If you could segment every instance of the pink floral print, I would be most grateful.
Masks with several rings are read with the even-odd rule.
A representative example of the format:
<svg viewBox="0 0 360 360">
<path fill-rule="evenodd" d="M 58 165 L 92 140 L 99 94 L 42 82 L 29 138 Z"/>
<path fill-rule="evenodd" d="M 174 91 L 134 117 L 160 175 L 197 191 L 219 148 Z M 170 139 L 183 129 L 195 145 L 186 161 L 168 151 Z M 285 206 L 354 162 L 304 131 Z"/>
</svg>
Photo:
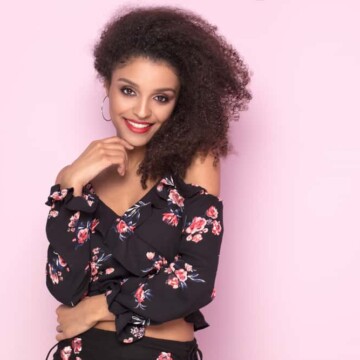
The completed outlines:
<svg viewBox="0 0 360 360">
<path fill-rule="evenodd" d="M 204 216 L 197 216 L 193 217 L 192 221 L 188 223 L 185 229 L 185 233 L 189 234 L 186 238 L 187 241 L 192 241 L 196 243 L 200 242 L 203 238 L 203 234 L 208 232 L 210 227 L 213 234 L 219 236 L 221 233 L 222 228 L 220 220 L 215 220 L 218 216 L 218 209 L 214 206 L 210 206 L 205 212 Z"/>
<path fill-rule="evenodd" d="M 110 259 L 112 255 L 110 254 L 105 255 L 105 251 L 99 247 L 95 247 L 97 248 L 92 249 L 92 258 L 89 265 L 85 268 L 86 272 L 90 266 L 91 270 L 91 281 L 94 282 L 98 280 L 99 276 L 111 274 L 114 270 L 114 268 L 110 267 L 103 269 L 105 270 L 99 270 L 103 267 L 103 263 Z"/>
<path fill-rule="evenodd" d="M 189 280 L 196 282 L 204 282 L 206 281 L 200 278 L 199 279 L 199 275 L 193 267 L 193 266 L 187 263 L 184 264 L 184 268 L 180 268 L 178 263 L 177 263 L 180 258 L 180 255 L 177 255 L 172 263 L 164 270 L 169 275 L 165 283 L 170 286 L 174 289 L 183 288 L 183 289 L 187 287 L 187 280 L 191 279 Z"/>
<path fill-rule="evenodd" d="M 84 187 L 82 196 L 73 196 L 71 189 L 60 189 L 59 183 L 52 187 L 46 204 L 50 206 L 46 230 L 49 241 L 48 258 L 46 266 L 47 284 L 49 290 L 59 301 L 69 306 L 74 306 L 86 296 L 105 294 L 110 311 L 116 315 L 115 322 L 118 339 L 124 343 L 132 343 L 144 337 L 146 327 L 151 323 L 161 323 L 183 315 L 193 321 L 196 328 L 204 328 L 208 326 L 199 309 L 206 305 L 214 299 L 216 294 L 214 284 L 223 232 L 222 201 L 217 197 L 207 193 L 205 189 L 197 185 L 186 184 L 179 177 L 167 174 L 145 196 L 126 211 L 123 215 L 119 216 L 102 202 L 95 193 L 90 182 Z M 81 338 L 61 349 L 62 359 L 77 358 L 81 360 Z M 172 359 L 173 355 L 164 351 L 155 359 Z"/>
<path fill-rule="evenodd" d="M 162 256 L 153 252 L 147 252 L 146 254 L 146 258 L 148 259 L 151 264 L 151 266 L 147 268 L 142 270 L 142 272 L 149 274 L 152 273 L 158 273 L 160 270 L 162 268 L 168 263 L 165 257 Z"/>
<path fill-rule="evenodd" d="M 169 190 L 168 196 L 167 200 L 170 212 L 164 212 L 162 215 L 162 221 L 171 226 L 177 227 L 182 216 L 184 205 L 184 197 L 180 195 L 178 191 L 175 186 L 173 179 L 164 177 L 160 182 L 157 188 L 158 192 L 163 191 L 164 185 L 169 185 L 175 188 Z"/>
<path fill-rule="evenodd" d="M 47 273 L 49 276 L 53 284 L 56 285 L 63 281 L 64 280 L 63 275 L 63 271 L 70 271 L 70 269 L 67 265 L 66 261 L 56 252 L 53 249 L 52 253 L 52 257 L 49 260 L 47 264 Z"/>
<path fill-rule="evenodd" d="M 69 360 L 72 353 L 77 354 L 79 354 L 82 350 L 82 338 L 78 337 L 72 338 L 71 345 L 68 345 L 61 349 L 60 350 L 60 354 L 61 360 Z M 76 359 L 77 360 L 82 360 L 81 358 L 77 356 Z"/>
<path fill-rule="evenodd" d="M 134 294 L 135 303 L 136 301 L 137 305 L 134 307 L 136 308 L 141 307 L 139 308 L 144 309 L 147 307 L 145 306 L 147 305 L 143 304 L 145 300 L 150 299 L 151 299 L 152 295 L 152 293 L 151 289 L 146 289 L 147 285 L 146 283 L 143 283 L 139 285 Z"/>
<path fill-rule="evenodd" d="M 158 360 L 173 360 L 172 355 L 171 353 L 165 352 L 161 352 L 161 354 L 155 359 Z"/>
<path fill-rule="evenodd" d="M 115 225 L 113 227 L 114 231 L 118 234 L 119 240 L 123 241 L 128 238 L 132 234 L 133 234 L 136 228 L 138 222 L 140 218 L 140 210 L 142 206 L 146 205 L 146 203 L 142 201 L 139 201 L 131 207 L 126 211 L 122 217 L 117 217 L 115 221 Z"/>
<path fill-rule="evenodd" d="M 72 345 L 71 345 L 75 354 L 79 354 L 81 352 L 82 348 L 82 339 L 79 337 L 77 337 L 72 340 Z"/>
<path fill-rule="evenodd" d="M 76 243 L 76 245 L 75 249 L 76 249 L 80 246 L 81 246 L 90 239 L 90 234 L 94 232 L 96 227 L 99 223 L 99 219 L 95 219 L 86 222 L 80 221 L 80 211 L 78 211 L 73 215 L 71 216 L 70 221 L 68 225 L 68 232 L 72 232 L 75 233 L 75 237 L 71 240 Z"/>
</svg>

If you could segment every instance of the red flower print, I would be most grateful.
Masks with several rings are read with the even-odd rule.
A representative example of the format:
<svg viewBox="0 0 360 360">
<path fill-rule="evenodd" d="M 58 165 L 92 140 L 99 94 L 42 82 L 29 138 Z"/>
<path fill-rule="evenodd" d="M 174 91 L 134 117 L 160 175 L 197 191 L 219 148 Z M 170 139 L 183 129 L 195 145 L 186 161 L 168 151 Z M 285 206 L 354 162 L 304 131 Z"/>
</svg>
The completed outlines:
<svg viewBox="0 0 360 360">
<path fill-rule="evenodd" d="M 213 222 L 212 233 L 215 235 L 219 235 L 221 232 L 222 228 L 220 222 L 221 221 L 214 220 Z"/>
<path fill-rule="evenodd" d="M 77 235 L 78 243 L 81 244 L 85 243 L 87 240 L 89 236 L 89 229 L 87 228 L 83 228 L 85 229 L 80 229 Z"/>
<path fill-rule="evenodd" d="M 218 210 L 213 206 L 211 206 L 211 208 L 210 206 L 206 212 L 206 215 L 211 218 L 214 219 L 216 219 L 218 216 Z"/>
<path fill-rule="evenodd" d="M 79 220 L 80 216 L 80 211 L 77 211 L 77 212 L 73 214 L 70 218 L 70 221 L 68 225 L 70 227 L 75 227 L 77 221 Z"/>
<path fill-rule="evenodd" d="M 204 231 L 206 224 L 206 219 L 202 217 L 194 217 L 190 225 L 187 227 L 186 232 L 186 233 L 193 234 L 200 231 Z"/>
<path fill-rule="evenodd" d="M 167 260 L 163 257 L 162 256 L 159 260 L 154 262 L 154 267 L 158 270 L 160 270 L 162 266 L 167 264 Z"/>
<path fill-rule="evenodd" d="M 175 213 L 169 212 L 163 214 L 162 221 L 163 221 L 172 226 L 177 226 L 178 224 L 178 218 Z"/>
<path fill-rule="evenodd" d="M 96 227 L 99 223 L 100 222 L 99 219 L 93 219 L 91 223 L 90 228 L 91 232 L 93 233 Z"/>
<path fill-rule="evenodd" d="M 158 360 L 173 360 L 172 355 L 171 353 L 164 352 L 160 352 L 162 353 L 155 359 Z"/>
<path fill-rule="evenodd" d="M 77 354 L 81 352 L 82 348 L 82 339 L 79 337 L 77 337 L 72 340 L 72 344 L 71 345 L 73 349 L 75 354 Z"/>
<path fill-rule="evenodd" d="M 184 205 L 184 198 L 180 195 L 176 189 L 171 189 L 169 193 L 169 198 L 172 202 L 173 203 L 180 207 L 183 207 Z"/>
<path fill-rule="evenodd" d="M 180 281 L 185 282 L 187 279 L 187 271 L 183 269 L 178 269 L 180 270 L 175 270 L 175 274 Z"/>
<path fill-rule="evenodd" d="M 69 360 L 70 356 L 71 356 L 72 350 L 71 346 L 67 346 L 63 348 L 60 352 L 60 354 L 61 360 Z"/>
<path fill-rule="evenodd" d="M 171 285 L 173 289 L 177 289 L 179 286 L 179 279 L 175 276 L 169 276 L 169 277 L 166 282 L 166 284 Z"/>
<path fill-rule="evenodd" d="M 67 194 L 68 193 L 68 189 L 66 188 L 62 189 L 60 190 L 62 191 L 56 191 L 51 194 L 50 197 L 55 200 L 62 200 Z"/>
<path fill-rule="evenodd" d="M 67 264 L 63 258 L 59 255 L 58 256 L 59 264 L 63 267 L 67 266 Z"/>
<path fill-rule="evenodd" d="M 127 232 L 129 228 L 127 224 L 124 220 L 120 220 L 116 226 L 117 231 L 121 234 Z"/>
<path fill-rule="evenodd" d="M 187 287 L 187 281 L 191 280 L 197 282 L 205 282 L 205 280 L 201 279 L 196 271 L 191 264 L 185 263 L 183 268 L 179 268 L 178 269 L 179 265 L 173 262 L 168 267 L 164 269 L 165 273 L 169 274 L 167 279 L 165 283 L 172 287 L 174 290 L 179 288 L 183 289 Z"/>
<path fill-rule="evenodd" d="M 142 284 L 136 291 L 134 297 L 135 295 L 136 300 L 138 303 L 142 303 L 144 301 L 145 297 L 144 290 L 143 291 L 144 284 Z"/>
<path fill-rule="evenodd" d="M 196 243 L 200 242 L 203 238 L 201 234 L 199 232 L 198 234 L 194 234 L 191 238 L 191 234 L 188 238 L 190 238 L 188 239 Z"/>
<path fill-rule="evenodd" d="M 114 268 L 107 268 L 105 271 L 105 272 L 107 275 L 113 273 L 114 272 Z"/>
<path fill-rule="evenodd" d="M 49 263 L 48 265 L 48 269 L 50 277 L 51 280 L 54 285 L 59 283 L 59 277 L 57 273 Z"/>
</svg>

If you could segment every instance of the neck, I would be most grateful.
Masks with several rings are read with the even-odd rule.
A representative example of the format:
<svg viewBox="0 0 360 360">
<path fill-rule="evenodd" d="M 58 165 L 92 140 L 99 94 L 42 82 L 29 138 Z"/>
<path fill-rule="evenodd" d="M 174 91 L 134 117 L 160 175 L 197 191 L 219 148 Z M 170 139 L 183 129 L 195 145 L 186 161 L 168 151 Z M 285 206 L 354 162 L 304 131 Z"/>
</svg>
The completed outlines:
<svg viewBox="0 0 360 360">
<path fill-rule="evenodd" d="M 132 150 L 125 150 L 127 151 L 128 161 L 126 173 L 130 175 L 135 175 L 138 168 L 143 159 L 144 159 L 146 150 L 145 146 L 141 146 L 143 147 L 136 147 Z"/>
</svg>

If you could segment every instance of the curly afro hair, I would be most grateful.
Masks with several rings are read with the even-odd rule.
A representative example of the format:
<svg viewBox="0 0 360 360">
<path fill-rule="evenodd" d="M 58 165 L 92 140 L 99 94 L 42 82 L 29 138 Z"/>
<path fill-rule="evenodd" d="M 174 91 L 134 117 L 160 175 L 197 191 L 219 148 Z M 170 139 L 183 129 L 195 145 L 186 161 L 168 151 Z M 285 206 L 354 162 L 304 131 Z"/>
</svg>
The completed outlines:
<svg viewBox="0 0 360 360">
<path fill-rule="evenodd" d="M 165 61 L 176 69 L 180 82 L 180 94 L 171 116 L 154 135 L 147 144 L 145 156 L 137 171 L 141 178 L 142 187 L 146 189 L 147 178 L 157 179 L 169 171 L 183 178 L 195 155 L 205 156 L 210 152 L 214 155 L 214 166 L 221 156 L 226 157 L 231 147 L 228 137 L 229 120 L 238 120 L 240 111 L 248 109 L 247 104 L 253 97 L 246 87 L 250 80 L 250 74 L 239 54 L 217 31 L 217 26 L 212 25 L 204 19 L 191 11 L 172 6 L 125 6 L 107 23 L 93 49 L 94 65 L 100 79 L 110 84 L 113 70 L 118 65 L 127 61 L 136 56 L 142 56 L 155 61 L 160 60 Z"/>
</svg>

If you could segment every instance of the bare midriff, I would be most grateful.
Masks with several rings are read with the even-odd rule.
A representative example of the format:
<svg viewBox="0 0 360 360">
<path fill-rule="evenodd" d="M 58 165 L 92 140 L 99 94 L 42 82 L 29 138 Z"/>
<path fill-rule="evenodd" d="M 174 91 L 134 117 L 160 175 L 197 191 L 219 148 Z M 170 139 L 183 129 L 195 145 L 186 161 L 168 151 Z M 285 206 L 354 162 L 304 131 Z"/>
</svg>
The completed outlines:
<svg viewBox="0 0 360 360">
<path fill-rule="evenodd" d="M 183 318 L 179 318 L 174 320 L 168 321 L 158 325 L 152 325 L 146 326 L 145 331 L 145 336 L 156 338 L 172 340 L 181 341 L 190 341 L 194 339 L 194 330 L 193 323 L 186 322 Z M 93 327 L 100 329 L 111 331 L 116 331 L 115 325 L 115 321 L 100 321 Z"/>
</svg>

